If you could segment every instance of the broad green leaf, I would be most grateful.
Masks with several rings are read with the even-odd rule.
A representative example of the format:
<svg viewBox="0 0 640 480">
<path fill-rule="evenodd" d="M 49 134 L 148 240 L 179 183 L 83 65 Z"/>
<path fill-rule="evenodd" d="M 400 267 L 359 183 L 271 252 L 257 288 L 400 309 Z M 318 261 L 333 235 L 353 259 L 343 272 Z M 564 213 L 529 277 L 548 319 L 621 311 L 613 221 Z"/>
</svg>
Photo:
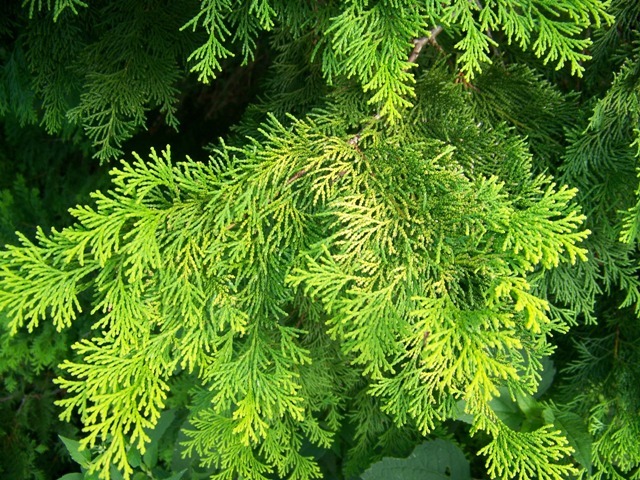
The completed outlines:
<svg viewBox="0 0 640 480">
<path fill-rule="evenodd" d="M 574 413 L 550 408 L 545 410 L 545 418 L 553 417 L 553 425 L 560 429 L 574 449 L 573 457 L 590 473 L 592 465 L 592 440 L 587 428 L 582 418 Z M 548 411 L 552 414 L 549 415 Z"/>
<path fill-rule="evenodd" d="M 138 450 L 133 446 L 131 446 L 127 454 L 127 460 L 130 466 L 135 468 L 140 466 L 141 464 L 141 456 Z"/>
<path fill-rule="evenodd" d="M 535 398 L 539 398 L 549 389 L 553 382 L 556 372 L 553 360 L 548 356 L 542 358 L 541 362 L 543 366 L 543 369 L 541 373 L 541 379 L 539 383 L 538 388 L 534 396 Z"/>
<path fill-rule="evenodd" d="M 525 417 L 520 429 L 520 431 L 529 432 L 536 430 L 542 427 L 545 423 L 543 412 L 543 405 L 536 401 L 536 400 L 532 395 L 520 393 L 516 393 L 516 397 L 517 405 L 523 413 Z"/>
<path fill-rule="evenodd" d="M 182 449 L 175 449 L 172 456 L 171 469 L 173 471 L 179 471 L 184 469 L 188 469 L 198 464 L 200 458 L 196 451 L 193 451 L 190 456 L 183 456 L 181 450 Z M 179 445 L 188 439 L 187 435 L 183 432 L 188 429 L 193 427 L 188 418 L 181 424 L 175 444 Z"/>
<path fill-rule="evenodd" d="M 47 451 L 48 451 L 49 447 L 48 446 L 43 444 L 39 444 L 35 449 L 36 452 L 41 454 Z"/>
<path fill-rule="evenodd" d="M 81 473 L 68 473 L 58 479 L 59 480 L 84 480 L 85 476 Z"/>
<path fill-rule="evenodd" d="M 83 468 L 88 468 L 88 465 L 91 458 L 91 453 L 87 450 L 79 450 L 80 445 L 78 441 L 67 438 L 61 435 L 59 435 L 67 450 L 70 454 L 73 460 L 77 463 Z"/>
<path fill-rule="evenodd" d="M 173 475 L 165 479 L 166 480 L 180 480 L 187 471 L 186 469 L 185 469 L 181 471 L 173 474 Z"/>
<path fill-rule="evenodd" d="M 111 480 L 124 480 L 124 478 L 121 472 L 113 465 L 112 465 L 110 469 Z"/>
<path fill-rule="evenodd" d="M 363 480 L 388 480 L 392 479 L 413 480 L 470 480 L 470 466 L 463 453 L 456 445 L 448 441 L 439 439 L 432 441 L 426 442 L 416 447 L 409 457 L 403 459 L 393 458 L 385 458 L 370 467 L 362 476 Z"/>
<path fill-rule="evenodd" d="M 455 415 L 455 419 L 469 424 L 473 423 L 474 416 L 465 412 L 466 405 L 466 401 L 463 399 L 460 400 L 455 403 L 458 410 L 456 417 Z"/>
<path fill-rule="evenodd" d="M 507 388 L 500 388 L 500 396 L 499 396 L 491 400 L 489 404 L 498 417 L 503 422 L 513 430 L 519 431 L 524 420 L 524 416 L 517 403 L 512 400 Z"/>
<path fill-rule="evenodd" d="M 175 410 L 169 410 L 162 413 L 154 429 L 147 432 L 150 438 L 150 442 L 147 447 L 142 459 L 145 465 L 152 468 L 157 464 L 158 452 L 159 444 L 160 440 L 175 418 Z"/>
<path fill-rule="evenodd" d="M 541 406 L 535 399 L 533 396 L 520 393 L 516 393 L 516 401 L 517 405 L 522 412 L 527 416 L 533 415 L 541 410 Z"/>
</svg>

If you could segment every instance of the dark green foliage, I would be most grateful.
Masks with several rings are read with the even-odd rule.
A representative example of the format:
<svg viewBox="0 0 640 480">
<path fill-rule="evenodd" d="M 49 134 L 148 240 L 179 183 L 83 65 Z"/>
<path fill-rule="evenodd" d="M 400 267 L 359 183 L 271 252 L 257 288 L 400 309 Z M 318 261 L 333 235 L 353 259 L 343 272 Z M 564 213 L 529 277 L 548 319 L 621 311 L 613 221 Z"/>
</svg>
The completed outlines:
<svg viewBox="0 0 640 480">
<path fill-rule="evenodd" d="M 460 480 L 470 480 L 469 465 L 461 450 L 451 443 L 438 439 L 418 446 L 407 459 L 396 459 L 388 458 L 374 465 L 361 476 L 365 480 L 382 480 L 392 478 L 403 478 L 409 480 L 445 480 L 449 478 Z"/>
<path fill-rule="evenodd" d="M 640 479 L 640 290 L 637 247 L 640 236 L 640 59 L 637 2 L 630 0 L 342 1 L 226 0 L 132 1 L 29 0 L 4 3 L 0 26 L 0 113 L 4 135 L 0 147 L 0 302 L 0 473 L 8 478 L 168 479 L 397 478 Z M 152 146 L 150 153 L 132 153 L 139 145 Z"/>
</svg>

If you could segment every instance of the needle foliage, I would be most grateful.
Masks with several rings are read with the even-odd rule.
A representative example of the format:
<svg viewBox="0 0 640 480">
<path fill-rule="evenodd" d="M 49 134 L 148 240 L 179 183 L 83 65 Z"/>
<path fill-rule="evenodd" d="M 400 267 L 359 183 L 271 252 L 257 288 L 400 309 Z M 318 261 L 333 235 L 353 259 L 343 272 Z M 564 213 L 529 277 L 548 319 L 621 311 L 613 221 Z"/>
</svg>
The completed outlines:
<svg viewBox="0 0 640 480">
<path fill-rule="evenodd" d="M 0 345 L 0 472 L 9 478 L 120 479 L 374 479 L 378 478 L 541 479 L 640 479 L 640 282 L 637 269 L 640 232 L 640 55 L 638 31 L 640 8 L 634 0 L 334 0 L 317 2 L 273 0 L 132 1 L 26 0 L 5 3 L 0 32 L 0 111 L 5 138 L 0 144 L 0 238 Z M 228 119 L 219 139 L 207 127 L 211 115 Z"/>
</svg>

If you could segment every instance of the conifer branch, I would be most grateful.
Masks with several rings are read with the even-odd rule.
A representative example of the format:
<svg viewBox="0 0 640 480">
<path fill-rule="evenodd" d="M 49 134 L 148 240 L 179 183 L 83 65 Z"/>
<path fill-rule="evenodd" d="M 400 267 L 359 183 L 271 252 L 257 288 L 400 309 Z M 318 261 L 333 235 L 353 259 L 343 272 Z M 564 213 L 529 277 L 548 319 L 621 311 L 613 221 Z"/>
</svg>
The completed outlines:
<svg viewBox="0 0 640 480">
<path fill-rule="evenodd" d="M 55 133 L 71 117 L 109 157 L 157 109 L 173 119 L 188 57 L 202 81 L 215 77 L 231 54 L 251 59 L 264 30 L 276 54 L 254 115 L 248 111 L 229 145 L 221 141 L 208 162 L 176 161 L 170 150 L 126 163 L 112 171 L 113 188 L 95 193 L 91 205 L 70 210 L 76 225 L 19 237 L 20 245 L 0 250 L 0 322 L 17 336 L 0 336 L 0 375 L 13 390 L 0 392 L 0 415 L 17 408 L 16 425 L 31 417 L 32 403 L 57 399 L 64 420 L 80 416 L 83 468 L 103 478 L 138 478 L 141 469 L 169 479 L 168 460 L 179 447 L 217 477 L 320 479 L 323 455 L 308 455 L 310 449 L 330 449 L 338 438 L 350 446 L 341 476 L 352 478 L 391 449 L 408 451 L 422 434 L 442 432 L 462 410 L 474 433 L 481 430 L 490 438 L 484 450 L 460 437 L 460 449 L 485 453 L 488 477 L 549 480 L 637 468 L 638 392 L 640 333 L 632 311 L 598 301 L 617 285 L 628 295 L 622 306 L 640 305 L 637 246 L 640 241 L 640 190 L 634 172 L 637 162 L 640 50 L 627 44 L 627 59 L 608 92 L 589 113 L 547 78 L 569 78 L 492 56 L 501 38 L 556 66 L 568 63 L 581 69 L 592 26 L 599 28 L 612 4 L 630 3 L 635 32 L 640 14 L 635 0 L 530 0 L 524 10 L 518 0 L 287 2 L 272 0 L 172 2 L 171 11 L 132 0 L 111 0 L 108 8 L 77 0 L 41 2 L 53 15 L 34 15 L 26 55 L 7 46 L 10 62 L 0 72 L 0 107 L 8 133 L 22 115 L 16 105 L 44 105 L 46 128 Z M 597 312 L 609 312 L 606 338 L 587 338 L 571 371 L 578 394 L 570 405 L 586 414 L 561 415 L 537 397 L 556 338 L 583 316 L 595 323 Z M 3 183 L 0 193 L 0 232 L 30 216 L 17 215 L 38 193 L 11 196 Z M 437 37 L 445 27 L 454 39 L 458 65 L 419 58 L 428 43 L 442 52 Z M 28 385 L 38 372 L 60 364 L 59 390 Z M 174 409 L 190 411 L 181 436 L 171 416 Z M 539 160 L 544 156 L 566 173 L 560 180 L 537 172 L 556 172 Z M 575 138 L 565 138 L 562 127 L 592 117 L 575 131 Z M 189 55 L 199 37 L 186 26 L 201 29 L 205 43 Z M 35 85 L 35 99 L 28 96 L 21 85 Z M 595 213 L 586 225 L 580 205 Z M 3 144 L 0 164 L 13 157 Z M 33 160 L 34 171 L 54 171 Z M 275 119 L 295 111 L 284 126 Z M 57 8 L 65 22 L 52 23 Z M 105 17 L 95 30 L 90 19 Z M 478 90 L 473 95 L 453 82 Z M 74 355 L 66 348 L 77 338 Z"/>
<path fill-rule="evenodd" d="M 487 27 L 486 33 L 487 37 L 491 40 L 491 48 L 495 56 L 498 57 L 500 56 L 500 53 L 497 47 L 493 36 L 493 32 L 491 28 Z M 482 0 L 475 0 L 475 3 L 481 11 L 484 7 L 481 1 Z"/>
<path fill-rule="evenodd" d="M 442 25 L 438 25 L 431 30 L 429 35 L 418 38 L 413 40 L 414 47 L 407 60 L 410 63 L 415 63 L 425 45 L 429 43 L 442 51 L 442 50 L 436 39 L 439 34 L 443 31 Z M 357 149 L 363 132 L 362 130 L 348 140 L 348 143 Z M 379 120 L 382 114 L 378 112 L 372 116 L 372 120 Z"/>
</svg>

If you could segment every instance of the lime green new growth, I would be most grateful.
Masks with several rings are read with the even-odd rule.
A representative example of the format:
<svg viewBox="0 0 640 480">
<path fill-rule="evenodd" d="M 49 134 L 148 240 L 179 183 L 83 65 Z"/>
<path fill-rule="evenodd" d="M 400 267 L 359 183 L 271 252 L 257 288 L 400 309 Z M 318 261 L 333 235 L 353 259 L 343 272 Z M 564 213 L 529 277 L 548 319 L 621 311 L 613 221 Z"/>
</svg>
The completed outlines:
<svg viewBox="0 0 640 480">
<path fill-rule="evenodd" d="M 82 126 L 103 160 L 120 155 L 122 145 L 156 107 L 174 128 L 180 54 L 189 46 L 188 64 L 201 82 L 213 80 L 234 51 L 251 61 L 262 32 L 274 30 L 274 46 L 284 54 L 288 43 L 303 48 L 329 93 L 303 116 L 268 115 L 249 136 L 219 144 L 207 162 L 172 157 L 171 148 L 125 161 L 111 171 L 113 188 L 93 194 L 93 205 L 73 208 L 74 225 L 49 232 L 39 231 L 35 242 L 21 234 L 19 244 L 0 251 L 0 308 L 12 333 L 37 330 L 47 320 L 63 331 L 79 317 L 92 319 L 93 336 L 75 343 L 76 357 L 61 364 L 65 375 L 55 381 L 65 394 L 57 403 L 66 421 L 78 413 L 84 426 L 80 447 L 93 451 L 88 470 L 110 480 L 114 464 L 126 479 L 131 478 L 130 451 L 143 453 L 178 380 L 191 384 L 190 417 L 181 446 L 184 455 L 195 455 L 221 479 L 321 478 L 322 472 L 308 445 L 329 450 L 347 423 L 355 424 L 355 444 L 348 453 L 347 470 L 355 474 L 372 461 L 368 453 L 386 430 L 411 439 L 432 434 L 447 420 L 468 419 L 472 433 L 485 440 L 482 452 L 491 478 L 562 479 L 586 474 L 591 460 L 582 460 L 552 404 L 534 402 L 546 358 L 555 351 L 551 337 L 568 332 L 577 315 L 564 314 L 552 301 L 564 298 L 552 279 L 589 259 L 585 243 L 591 227 L 577 202 L 578 166 L 568 164 L 561 183 L 534 165 L 526 131 L 505 125 L 513 111 L 497 118 L 469 95 L 469 82 L 498 70 L 511 82 L 534 85 L 550 97 L 558 93 L 527 67 L 490 66 L 495 30 L 542 61 L 582 76 L 590 42 L 583 32 L 613 22 L 609 2 L 598 0 L 426 0 L 316 2 L 203 0 L 198 11 L 172 31 L 169 16 L 156 25 L 142 2 L 114 2 L 113 11 L 134 13 L 116 29 L 103 25 L 101 40 L 83 53 L 88 66 L 106 52 L 106 61 L 83 79 L 78 103 L 67 111 L 66 100 L 52 96 L 55 84 L 36 76 L 35 89 L 42 97 L 43 123 L 50 132 L 60 131 L 63 117 Z M 455 38 L 457 75 L 440 59 L 427 69 L 416 69 L 418 40 L 437 53 L 436 35 L 443 30 Z M 494 407 L 498 397 L 515 399 L 541 417 L 535 427 L 514 429 Z M 26 0 L 25 5 L 34 16 L 50 9 L 56 22 L 71 21 L 93 2 Z M 637 206 L 630 205 L 618 236 L 630 244 L 637 241 Z M 617 101 L 607 96 L 589 126 L 595 136 Z M 143 45 L 133 57 L 117 50 L 117 36 Z M 56 32 L 50 42 L 62 42 L 63 32 L 37 17 L 38 27 Z M 204 35 L 181 43 L 174 38 L 204 30 Z"/>
<path fill-rule="evenodd" d="M 127 475 L 127 445 L 145 451 L 146 428 L 153 427 L 164 405 L 171 376 L 182 370 L 197 375 L 209 401 L 196 412 L 185 448 L 225 471 L 224 477 L 260 478 L 260 471 L 296 478 L 315 478 L 319 472 L 312 459 L 299 455 L 302 437 L 327 448 L 341 423 L 346 393 L 355 386 L 358 376 L 342 374 L 352 368 L 367 378 L 370 394 L 381 399 L 383 409 L 400 425 L 412 423 L 425 435 L 441 420 L 456 416 L 455 401 L 465 399 L 476 429 L 488 431 L 499 445 L 507 431 L 488 405 L 503 384 L 514 393 L 534 393 L 542 357 L 552 351 L 547 336 L 568 326 L 549 318 L 547 301 L 532 294 L 527 273 L 585 257 L 578 244 L 588 233 L 578 229 L 582 219 L 571 200 L 576 191 L 555 187 L 546 177 L 530 175 L 507 187 L 510 178 L 484 174 L 518 158 L 527 169 L 529 157 L 523 144 L 507 147 L 503 131 L 483 132 L 493 137 L 496 152 L 484 161 L 431 136 L 424 123 L 408 124 L 392 137 L 378 131 L 362 132 L 363 146 L 353 145 L 349 136 L 323 124 L 320 118 L 294 122 L 289 129 L 273 120 L 262 128 L 263 138 L 242 148 L 222 147 L 207 165 L 189 161 L 172 164 L 169 150 L 112 171 L 115 190 L 96 194 L 96 207 L 74 208 L 77 225 L 49 235 L 40 232 L 38 245 L 27 241 L 2 253 L 4 272 L 1 301 L 13 328 L 34 328 L 48 315 L 59 329 L 68 326 L 80 309 L 79 294 L 90 288 L 94 312 L 99 313 L 95 338 L 79 342 L 75 348 L 83 361 L 62 364 L 69 376 L 57 382 L 71 396 L 59 402 L 67 419 L 77 408 L 86 426 L 84 446 L 105 445 L 92 467 L 107 477 L 112 462 Z M 557 431 L 547 430 L 526 441 L 512 465 L 488 445 L 489 460 L 497 471 L 509 470 L 544 453 L 560 460 L 571 451 Z M 546 462 L 550 478 L 574 469 Z"/>
</svg>

